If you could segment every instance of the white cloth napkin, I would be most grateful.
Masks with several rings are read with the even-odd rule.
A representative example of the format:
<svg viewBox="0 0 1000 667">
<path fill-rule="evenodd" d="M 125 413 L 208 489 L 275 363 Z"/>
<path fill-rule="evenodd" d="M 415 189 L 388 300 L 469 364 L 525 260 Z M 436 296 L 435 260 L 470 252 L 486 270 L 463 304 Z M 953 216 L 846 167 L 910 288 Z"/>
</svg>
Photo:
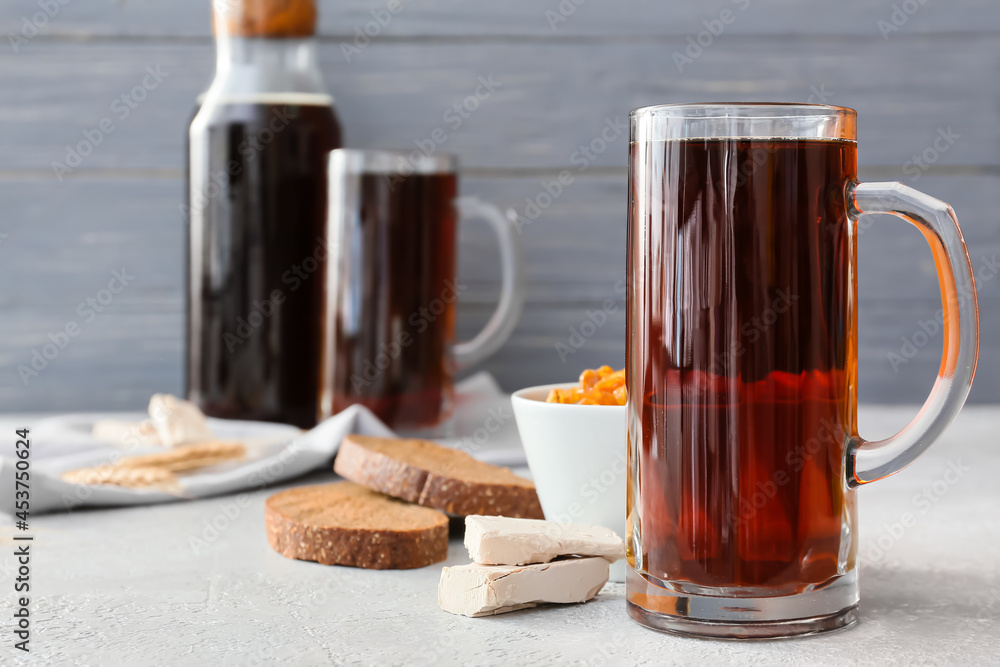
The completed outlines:
<svg viewBox="0 0 1000 667">
<path fill-rule="evenodd" d="M 351 433 L 387 437 L 392 437 L 394 432 L 363 406 L 352 406 L 306 432 L 279 425 L 209 420 L 209 425 L 221 439 L 239 439 L 247 444 L 248 456 L 242 461 L 219 465 L 181 477 L 182 493 L 177 495 L 151 490 L 137 490 L 107 485 L 77 485 L 63 481 L 59 475 L 67 470 L 106 463 L 115 455 L 137 455 L 164 450 L 156 447 L 128 451 L 94 440 L 85 427 L 97 419 L 115 418 L 139 421 L 145 417 L 141 414 L 93 414 L 56 417 L 40 421 L 31 428 L 30 511 L 31 515 L 80 507 L 121 506 L 160 503 L 259 489 L 330 465 L 342 439 Z M 476 458 L 499 465 L 522 466 L 525 460 L 515 425 L 509 399 L 488 373 L 479 373 L 456 385 L 456 405 L 453 437 L 437 440 L 443 444 L 464 450 Z M 15 513 L 15 459 L 0 457 L 0 513 Z"/>
</svg>

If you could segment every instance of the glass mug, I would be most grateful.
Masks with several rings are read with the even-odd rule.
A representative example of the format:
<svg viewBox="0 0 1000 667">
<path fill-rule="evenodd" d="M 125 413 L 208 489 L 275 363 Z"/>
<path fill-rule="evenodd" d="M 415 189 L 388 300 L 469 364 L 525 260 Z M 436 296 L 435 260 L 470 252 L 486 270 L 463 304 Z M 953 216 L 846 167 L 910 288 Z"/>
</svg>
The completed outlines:
<svg viewBox="0 0 1000 667">
<path fill-rule="evenodd" d="M 973 272 L 961 231 L 949 206 L 899 183 L 857 183 L 856 111 L 846 108 L 812 105 L 691 105 L 652 106 L 630 113 L 627 330 L 628 444 L 628 614 L 650 628 L 690 635 L 727 638 L 766 638 L 815 633 L 848 625 L 855 621 L 858 598 L 856 487 L 900 471 L 928 447 L 957 415 L 969 392 L 978 357 L 978 310 Z M 945 302 L 944 358 L 931 395 L 917 417 L 895 437 L 868 443 L 857 434 L 857 219 L 864 213 L 891 213 L 915 225 L 930 242 Z"/>
<path fill-rule="evenodd" d="M 514 226 L 498 208 L 471 198 L 456 198 L 458 181 L 456 157 L 449 155 L 339 149 L 330 152 L 327 227 L 330 252 L 323 317 L 320 414 L 323 419 L 355 403 L 367 406 L 392 429 L 411 435 L 447 435 L 453 404 L 453 377 L 455 370 L 475 364 L 497 351 L 514 330 L 523 307 L 523 262 Z M 457 217 L 480 217 L 489 223 L 498 237 L 503 275 L 500 302 L 484 328 L 472 341 L 454 344 L 455 306 L 463 287 L 456 281 Z"/>
</svg>

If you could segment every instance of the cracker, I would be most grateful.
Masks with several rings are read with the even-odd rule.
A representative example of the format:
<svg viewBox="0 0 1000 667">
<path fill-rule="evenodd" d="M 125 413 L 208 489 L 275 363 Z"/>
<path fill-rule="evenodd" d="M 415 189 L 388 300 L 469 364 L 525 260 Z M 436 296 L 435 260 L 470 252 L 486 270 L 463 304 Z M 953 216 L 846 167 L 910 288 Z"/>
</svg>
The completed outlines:
<svg viewBox="0 0 1000 667">
<path fill-rule="evenodd" d="M 243 458 L 246 453 L 246 447 L 238 442 L 212 441 L 176 447 L 167 452 L 149 455 L 123 458 L 115 466 L 123 469 L 146 468 L 158 468 L 176 473 L 190 471 L 224 462 Z"/>
<path fill-rule="evenodd" d="M 118 463 L 72 470 L 62 474 L 64 480 L 71 483 L 93 485 L 100 484 L 115 485 L 134 489 L 155 488 L 177 494 L 181 489 L 176 473 L 188 472 L 213 465 L 242 458 L 246 452 L 245 446 L 237 442 L 214 441 L 176 447 L 166 453 L 122 458 Z"/>
<path fill-rule="evenodd" d="M 113 485 L 136 489 L 157 489 L 170 492 L 179 492 L 180 486 L 177 477 L 170 471 L 160 468 L 121 468 L 111 465 L 105 465 L 78 469 L 61 474 L 65 481 L 75 484 L 96 485 Z"/>
</svg>

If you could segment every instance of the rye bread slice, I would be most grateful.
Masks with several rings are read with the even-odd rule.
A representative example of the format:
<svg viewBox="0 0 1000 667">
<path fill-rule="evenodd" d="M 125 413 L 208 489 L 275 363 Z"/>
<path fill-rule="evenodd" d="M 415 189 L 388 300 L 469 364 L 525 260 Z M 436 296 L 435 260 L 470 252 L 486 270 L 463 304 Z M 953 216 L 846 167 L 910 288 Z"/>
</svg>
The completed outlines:
<svg viewBox="0 0 1000 667">
<path fill-rule="evenodd" d="M 342 442 L 335 461 L 334 471 L 345 478 L 391 496 L 458 515 L 487 515 L 539 519 L 544 517 L 533 483 L 514 474 L 508 469 L 480 462 L 464 452 L 423 440 L 382 438 L 349 434 Z"/>
<path fill-rule="evenodd" d="M 265 522 L 268 541 L 273 549 L 287 558 L 313 561 L 328 565 L 342 565 L 373 569 L 407 569 L 423 567 L 447 559 L 449 517 L 438 511 L 405 503 L 349 482 L 293 488 L 273 495 L 265 502 Z"/>
</svg>

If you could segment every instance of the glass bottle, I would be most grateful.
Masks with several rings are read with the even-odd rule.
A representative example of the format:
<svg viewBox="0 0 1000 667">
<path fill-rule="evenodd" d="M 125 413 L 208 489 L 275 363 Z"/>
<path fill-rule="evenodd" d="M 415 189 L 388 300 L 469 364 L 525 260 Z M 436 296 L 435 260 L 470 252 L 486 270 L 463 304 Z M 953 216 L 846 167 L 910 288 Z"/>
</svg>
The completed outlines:
<svg viewBox="0 0 1000 667">
<path fill-rule="evenodd" d="M 315 0 L 215 0 L 213 14 L 217 45 L 217 72 L 189 128 L 187 305 L 185 382 L 187 396 L 211 416 L 290 423 L 307 429 L 317 422 L 322 303 L 327 252 L 325 236 L 326 166 L 328 151 L 341 146 L 341 133 L 331 97 L 325 90 L 317 61 Z"/>
</svg>

